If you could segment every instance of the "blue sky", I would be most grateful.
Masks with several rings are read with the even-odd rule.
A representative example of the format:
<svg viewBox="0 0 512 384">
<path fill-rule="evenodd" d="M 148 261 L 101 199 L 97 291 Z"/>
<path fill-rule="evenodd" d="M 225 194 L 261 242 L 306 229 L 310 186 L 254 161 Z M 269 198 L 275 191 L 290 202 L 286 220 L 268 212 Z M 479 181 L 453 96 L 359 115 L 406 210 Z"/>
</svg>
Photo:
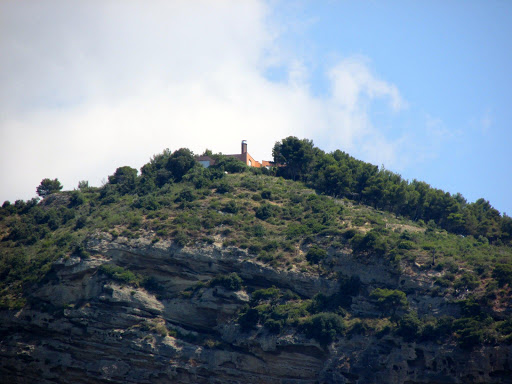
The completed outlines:
<svg viewBox="0 0 512 384">
<path fill-rule="evenodd" d="M 118 166 L 129 165 L 138 169 L 155 153 L 187 147 L 200 154 L 206 148 L 227 153 L 238 152 L 241 139 L 249 140 L 249 152 L 258 159 L 270 159 L 273 143 L 289 135 L 310 138 L 319 147 L 327 151 L 342 149 L 355 157 L 385 167 L 411 180 L 415 178 L 452 193 L 461 192 L 470 202 L 483 197 L 502 212 L 512 213 L 511 143 L 512 99 L 512 2 L 506 1 L 205 1 L 81 1 L 71 2 L 53 0 L 0 3 L 0 85 L 0 201 L 32 198 L 42 177 L 58 177 L 68 189 L 73 189 L 81 179 L 99 186 Z"/>
</svg>

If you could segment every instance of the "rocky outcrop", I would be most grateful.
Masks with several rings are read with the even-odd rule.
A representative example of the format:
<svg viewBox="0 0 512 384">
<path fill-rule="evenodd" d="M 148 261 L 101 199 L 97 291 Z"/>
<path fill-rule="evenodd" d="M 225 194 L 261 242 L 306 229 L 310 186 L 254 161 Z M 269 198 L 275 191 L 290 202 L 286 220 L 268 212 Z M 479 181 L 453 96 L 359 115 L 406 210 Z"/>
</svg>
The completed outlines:
<svg viewBox="0 0 512 384">
<path fill-rule="evenodd" d="M 31 293 L 29 305 L 20 310 L 0 312 L 0 379 L 8 383 L 317 383 L 511 383 L 512 349 L 508 346 L 488 346 L 473 350 L 462 350 L 453 345 L 430 343 L 407 343 L 390 335 L 381 337 L 356 335 L 342 337 L 330 345 L 322 345 L 300 333 L 270 334 L 264 328 L 244 333 L 232 318 L 251 299 L 246 291 L 229 291 L 220 286 L 197 285 L 219 275 L 236 272 L 251 289 L 275 286 L 290 290 L 307 299 L 320 292 L 329 295 L 337 290 L 336 282 L 314 274 L 276 269 L 257 261 L 243 250 L 209 245 L 181 248 L 167 241 L 151 242 L 151 235 L 132 240 L 100 233 L 87 242 L 88 258 L 74 256 L 56 261 L 51 272 Z M 410 300 L 418 309 L 449 313 L 456 310 L 444 301 L 420 293 L 428 281 L 411 271 L 396 272 L 377 260 L 358 260 L 348 254 L 339 256 L 337 269 L 348 276 L 359 275 L 366 290 L 373 286 L 398 285 L 418 288 Z M 113 280 L 99 269 L 104 264 L 115 264 L 143 276 L 151 276 L 154 289 L 138 287 Z M 361 296 L 354 299 L 352 310 L 357 314 L 371 313 L 372 305 Z"/>
</svg>

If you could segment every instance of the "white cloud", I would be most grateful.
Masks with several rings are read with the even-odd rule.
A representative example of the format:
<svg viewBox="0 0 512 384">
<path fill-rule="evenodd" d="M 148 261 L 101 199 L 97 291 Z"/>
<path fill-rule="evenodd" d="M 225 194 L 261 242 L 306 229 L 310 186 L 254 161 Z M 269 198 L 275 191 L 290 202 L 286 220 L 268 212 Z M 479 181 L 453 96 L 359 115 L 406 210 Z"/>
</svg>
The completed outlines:
<svg viewBox="0 0 512 384">
<path fill-rule="evenodd" d="M 0 51 L 4 52 L 0 68 L 0 200 L 33 197 L 41 178 L 58 177 L 67 189 L 75 187 L 79 180 L 88 180 L 95 186 L 122 164 L 139 168 L 154 154 L 167 147 L 173 150 L 186 146 L 198 154 L 206 148 L 225 153 L 239 152 L 240 139 L 248 140 L 250 153 L 258 159 L 269 159 L 274 142 L 290 135 L 311 138 L 318 142 L 328 143 L 326 150 L 355 148 L 378 164 L 395 162 L 400 143 L 387 140 L 372 123 L 368 111 L 372 102 L 378 99 L 386 100 L 390 111 L 399 111 L 407 106 L 395 86 L 377 78 L 370 70 L 366 59 L 357 57 L 342 60 L 328 73 L 333 91 L 325 97 L 314 96 L 310 90 L 308 69 L 299 59 L 280 57 L 275 38 L 277 29 L 272 26 L 268 8 L 262 1 L 200 1 L 175 1 L 129 2 L 107 1 L 75 2 L 55 1 L 0 4 Z M 278 62 L 287 68 L 288 80 L 282 83 L 269 81 L 264 75 L 267 65 Z"/>
<path fill-rule="evenodd" d="M 396 86 L 390 84 L 375 77 L 369 70 L 367 60 L 363 57 L 355 57 L 343 60 L 335 67 L 329 73 L 333 88 L 333 96 L 340 104 L 344 108 L 349 111 L 353 111 L 362 105 L 362 98 L 367 98 L 368 101 L 378 98 L 389 98 L 390 107 L 395 111 L 399 111 L 407 107 L 407 103 L 402 98 Z"/>
</svg>

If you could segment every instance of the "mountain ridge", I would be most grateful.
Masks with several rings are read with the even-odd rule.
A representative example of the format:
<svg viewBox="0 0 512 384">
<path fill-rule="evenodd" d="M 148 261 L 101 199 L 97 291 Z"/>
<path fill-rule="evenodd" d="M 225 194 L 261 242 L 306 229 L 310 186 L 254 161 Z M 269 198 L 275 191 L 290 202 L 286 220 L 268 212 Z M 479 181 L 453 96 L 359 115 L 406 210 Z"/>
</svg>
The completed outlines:
<svg viewBox="0 0 512 384">
<path fill-rule="evenodd" d="M 0 373 L 14 382 L 32 382 L 37 377 L 44 382 L 136 382 L 381 383 L 507 383 L 512 365 L 512 327 L 510 296 L 512 281 L 512 251 L 501 231 L 500 239 L 450 233 L 431 220 L 426 223 L 364 205 L 354 200 L 327 196 L 305 186 L 318 159 L 287 174 L 290 158 L 274 171 L 252 170 L 235 160 L 219 157 L 214 168 L 199 167 L 189 150 L 158 154 L 142 168 L 140 177 L 131 167 L 119 167 L 103 188 L 91 188 L 83 182 L 79 190 L 51 193 L 42 200 L 4 205 L 0 212 L 0 295 L 1 303 Z M 290 141 L 318 153 L 307 141 Z"/>
</svg>

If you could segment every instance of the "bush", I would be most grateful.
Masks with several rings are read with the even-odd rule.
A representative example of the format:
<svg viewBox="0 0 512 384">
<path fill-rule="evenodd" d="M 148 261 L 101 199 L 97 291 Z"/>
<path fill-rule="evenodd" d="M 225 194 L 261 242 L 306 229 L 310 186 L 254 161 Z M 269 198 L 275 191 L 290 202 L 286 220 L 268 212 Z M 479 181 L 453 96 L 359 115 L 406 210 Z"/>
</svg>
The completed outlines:
<svg viewBox="0 0 512 384">
<path fill-rule="evenodd" d="M 252 300 L 256 302 L 261 300 L 276 299 L 280 296 L 280 290 L 274 286 L 271 287 L 266 289 L 260 289 L 253 292 L 252 296 Z"/>
<path fill-rule="evenodd" d="M 220 275 L 216 277 L 210 281 L 210 287 L 217 286 L 221 286 L 228 290 L 237 291 L 241 289 L 243 284 L 243 280 L 239 277 L 237 273 L 233 272 L 228 275 Z"/>
<path fill-rule="evenodd" d="M 270 333 L 279 334 L 281 331 L 283 327 L 283 321 L 281 320 L 267 319 L 264 324 L 265 328 L 267 328 Z"/>
<path fill-rule="evenodd" d="M 494 269 L 492 275 L 498 282 L 499 286 L 502 287 L 507 284 L 512 287 L 512 265 L 508 264 L 498 264 Z"/>
<path fill-rule="evenodd" d="M 271 200 L 272 198 L 272 192 L 269 190 L 265 190 L 261 192 L 261 195 L 262 199 Z"/>
<path fill-rule="evenodd" d="M 403 337 L 407 341 L 412 341 L 421 335 L 421 330 L 422 324 L 415 312 L 412 312 L 407 314 L 401 318 L 398 325 L 397 334 Z"/>
<path fill-rule="evenodd" d="M 228 193 L 233 192 L 234 188 L 231 185 L 224 181 L 221 181 L 217 183 L 216 188 L 216 192 L 220 194 L 224 194 Z"/>
<path fill-rule="evenodd" d="M 78 206 L 84 203 L 85 199 L 83 193 L 80 191 L 72 191 L 71 193 L 69 206 L 70 205 L 72 207 Z"/>
<path fill-rule="evenodd" d="M 236 214 L 239 210 L 239 207 L 234 200 L 231 200 L 223 207 L 222 211 L 228 213 Z"/>
<path fill-rule="evenodd" d="M 114 280 L 124 283 L 138 286 L 141 280 L 140 277 L 135 274 L 134 273 L 119 266 L 111 264 L 105 264 L 100 266 L 99 270 Z"/>
<path fill-rule="evenodd" d="M 333 313 L 320 313 L 310 317 L 303 322 L 301 327 L 307 337 L 313 338 L 322 343 L 327 343 L 333 341 L 336 337 L 338 335 L 342 334 L 345 330 L 345 324 L 343 320 L 340 316 Z"/>
<path fill-rule="evenodd" d="M 128 166 L 124 166 L 116 169 L 114 175 L 109 176 L 108 179 L 109 183 L 116 186 L 119 193 L 124 194 L 133 192 L 136 186 L 137 178 L 137 170 Z"/>
<path fill-rule="evenodd" d="M 327 256 L 327 252 L 323 249 L 317 246 L 312 246 L 308 251 L 306 255 L 306 260 L 311 264 L 317 264 L 321 261 Z"/>
<path fill-rule="evenodd" d="M 41 197 L 44 198 L 51 194 L 55 193 L 61 190 L 63 187 L 58 179 L 53 179 L 53 180 L 46 178 L 41 181 L 41 183 L 36 189 L 37 194 Z"/>
<path fill-rule="evenodd" d="M 459 343 L 463 348 L 471 348 L 477 345 L 480 345 L 484 342 L 486 334 L 482 322 L 471 318 L 463 318 L 455 321 L 454 323 L 455 333 Z"/>
<path fill-rule="evenodd" d="M 394 290 L 377 288 L 370 293 L 370 298 L 375 301 L 378 307 L 383 311 L 391 311 L 393 316 L 397 310 L 405 308 L 408 306 L 408 302 L 405 293 L 399 290 Z"/>
<path fill-rule="evenodd" d="M 185 148 L 181 148 L 173 152 L 169 157 L 165 166 L 166 170 L 169 171 L 176 182 L 180 182 L 187 172 L 194 168 L 200 165 L 195 161 L 193 153 L 189 149 Z"/>
<path fill-rule="evenodd" d="M 75 230 L 77 230 L 85 227 L 86 226 L 88 221 L 86 216 L 80 216 L 77 220 L 75 226 Z"/>
<path fill-rule="evenodd" d="M 213 167 L 216 169 L 230 173 L 241 173 L 245 172 L 248 168 L 248 166 L 238 159 L 233 157 L 223 156 L 218 159 Z"/>
<path fill-rule="evenodd" d="M 189 238 L 187 234 L 184 231 L 180 230 L 176 230 L 174 234 L 174 241 L 178 246 L 183 247 L 187 245 L 189 240 Z"/>
<path fill-rule="evenodd" d="M 253 308 L 247 308 L 246 310 L 242 312 L 238 318 L 238 322 L 243 330 L 250 330 L 255 328 L 259 321 L 259 316 L 260 318 L 259 312 L 257 309 Z"/>
<path fill-rule="evenodd" d="M 277 208 L 272 205 L 268 204 L 263 204 L 256 208 L 256 217 L 261 220 L 266 220 L 276 215 Z"/>
<path fill-rule="evenodd" d="M 191 202 L 197 199 L 197 197 L 194 193 L 192 189 L 188 188 L 185 188 L 180 192 L 178 196 L 175 200 L 177 202 Z"/>
</svg>

